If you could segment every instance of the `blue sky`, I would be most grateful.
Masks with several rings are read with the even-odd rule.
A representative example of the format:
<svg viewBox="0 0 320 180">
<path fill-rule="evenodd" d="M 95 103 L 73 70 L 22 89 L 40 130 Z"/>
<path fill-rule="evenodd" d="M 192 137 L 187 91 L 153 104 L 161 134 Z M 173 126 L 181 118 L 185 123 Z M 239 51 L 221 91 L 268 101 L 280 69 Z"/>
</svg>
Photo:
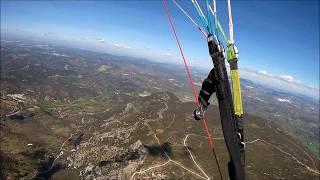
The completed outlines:
<svg viewBox="0 0 320 180">
<path fill-rule="evenodd" d="M 161 1 L 126 0 L 128 1 L 16 1 L 1 1 L 1 31 L 49 39 L 63 42 L 84 48 L 148 58 L 155 61 L 178 63 L 182 62 L 176 45 Z M 235 40 L 240 50 L 240 57 L 239 66 L 243 68 L 256 71 L 260 78 L 269 77 L 279 79 L 298 86 L 319 88 L 319 1 L 314 0 L 296 1 L 291 0 L 271 1 L 239 1 L 232 1 L 234 22 Z M 199 32 L 171 1 L 166 1 L 172 16 L 188 62 L 192 65 L 211 69 L 211 61 L 208 53 L 206 41 Z M 226 8 L 226 1 L 217 0 L 218 17 L 222 23 L 225 30 L 229 29 Z M 191 1 L 178 1 L 200 25 L 199 19 Z M 205 1 L 199 1 L 202 6 Z"/>
</svg>

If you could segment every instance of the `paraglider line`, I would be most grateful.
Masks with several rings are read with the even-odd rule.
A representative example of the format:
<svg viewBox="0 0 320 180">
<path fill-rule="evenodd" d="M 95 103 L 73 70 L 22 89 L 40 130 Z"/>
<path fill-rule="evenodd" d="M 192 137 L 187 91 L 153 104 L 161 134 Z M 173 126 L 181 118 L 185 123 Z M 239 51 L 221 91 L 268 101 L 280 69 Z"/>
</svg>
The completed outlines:
<svg viewBox="0 0 320 180">
<path fill-rule="evenodd" d="M 171 18 L 170 13 L 167 7 L 165 0 L 162 0 L 163 4 L 165 10 L 169 21 L 176 41 L 179 48 L 182 59 L 186 70 L 188 75 L 190 85 L 191 85 L 195 101 L 195 102 L 199 108 L 201 106 L 199 100 L 198 101 L 197 91 L 196 89 L 192 78 L 187 64 L 181 47 L 180 42 L 175 30 L 174 25 Z M 207 118 L 204 118 L 203 122 L 206 135 L 208 139 L 208 141 L 214 155 L 214 158 L 216 163 L 218 167 L 219 172 L 221 179 L 223 179 L 219 163 L 217 159 L 217 158 L 213 142 L 211 136 L 212 138 L 212 136 L 208 128 Z"/>
</svg>

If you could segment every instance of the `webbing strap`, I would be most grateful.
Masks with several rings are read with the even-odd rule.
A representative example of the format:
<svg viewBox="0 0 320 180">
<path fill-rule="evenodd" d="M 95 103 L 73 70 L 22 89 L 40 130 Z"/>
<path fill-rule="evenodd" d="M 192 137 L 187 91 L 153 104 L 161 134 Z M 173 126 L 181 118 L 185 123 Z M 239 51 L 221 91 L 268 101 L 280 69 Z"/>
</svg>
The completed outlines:
<svg viewBox="0 0 320 180">
<path fill-rule="evenodd" d="M 235 43 L 234 42 L 233 29 L 232 14 L 231 9 L 231 5 L 230 0 L 227 1 L 228 5 L 228 9 L 229 21 L 229 33 L 231 44 Z"/>
</svg>

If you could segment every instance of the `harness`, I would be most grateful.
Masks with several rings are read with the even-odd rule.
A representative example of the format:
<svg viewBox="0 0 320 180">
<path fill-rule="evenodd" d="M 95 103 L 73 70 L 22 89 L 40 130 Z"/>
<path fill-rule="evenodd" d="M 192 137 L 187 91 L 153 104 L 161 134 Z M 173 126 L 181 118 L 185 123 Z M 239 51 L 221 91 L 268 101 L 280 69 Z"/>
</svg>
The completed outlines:
<svg viewBox="0 0 320 180">
<path fill-rule="evenodd" d="M 203 28 L 199 26 L 187 12 L 174 0 L 171 1 L 179 8 L 207 39 L 209 53 L 211 57 L 214 67 L 210 72 L 208 76 L 204 81 L 198 95 L 183 53 L 179 39 L 176 32 L 168 9 L 165 0 L 162 0 L 165 9 L 174 35 L 180 51 L 188 76 L 190 84 L 192 88 L 197 107 L 193 113 L 194 119 L 203 121 L 205 131 L 217 165 L 221 179 L 223 179 L 219 162 L 218 162 L 212 138 L 208 126 L 207 117 L 206 119 L 205 113 L 210 103 L 208 102 L 213 93 L 216 93 L 218 101 L 223 134 L 230 158 L 228 165 L 229 178 L 232 180 L 245 180 L 245 146 L 244 141 L 242 97 L 241 98 L 240 78 L 238 70 L 238 60 L 239 52 L 234 42 L 232 17 L 230 0 L 227 0 L 228 5 L 229 27 L 229 38 L 228 40 L 217 17 L 216 5 L 216 1 L 213 0 L 213 9 L 207 0 L 206 1 L 206 17 L 197 1 L 198 0 L 191 0 L 191 1 L 199 16 Z M 230 85 L 226 68 L 225 59 L 226 57 L 230 66 L 231 86 Z M 226 43 L 227 54 L 225 54 L 225 50 L 223 45 L 219 39 L 219 32 L 221 33 L 223 38 Z M 211 15 L 213 15 L 214 24 L 214 28 L 211 27 Z"/>
</svg>

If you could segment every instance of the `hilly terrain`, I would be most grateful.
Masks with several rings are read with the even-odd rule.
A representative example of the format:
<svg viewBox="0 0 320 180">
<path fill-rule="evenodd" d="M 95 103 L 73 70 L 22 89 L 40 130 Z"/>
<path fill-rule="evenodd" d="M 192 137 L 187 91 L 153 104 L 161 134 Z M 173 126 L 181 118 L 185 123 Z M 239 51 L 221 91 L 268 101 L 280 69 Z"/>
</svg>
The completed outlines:
<svg viewBox="0 0 320 180">
<path fill-rule="evenodd" d="M 0 179 L 219 179 L 218 170 L 208 145 L 201 121 L 194 121 L 191 115 L 194 107 L 184 71 L 183 67 L 157 63 L 121 56 L 116 56 L 31 42 L 11 41 L 1 41 L 1 48 L 1 149 L 0 153 L 1 163 Z M 313 152 L 290 135 L 294 126 L 301 123 L 307 126 L 296 131 L 313 129 L 300 136 L 317 143 L 317 112 L 318 104 L 307 103 L 306 98 L 265 89 L 247 80 L 243 80 L 245 106 L 251 114 L 245 114 L 246 159 L 246 171 L 248 179 L 319 179 L 319 160 Z M 228 156 L 224 141 L 216 102 L 213 97 L 207 115 L 223 177 L 227 179 L 227 166 Z M 295 115 L 294 121 L 288 123 L 289 129 L 280 120 L 293 116 L 290 112 L 296 105 L 300 112 L 307 112 L 308 116 Z M 205 76 L 201 71 L 193 70 L 194 79 L 199 85 Z M 306 104 L 301 106 L 295 103 Z"/>
</svg>

